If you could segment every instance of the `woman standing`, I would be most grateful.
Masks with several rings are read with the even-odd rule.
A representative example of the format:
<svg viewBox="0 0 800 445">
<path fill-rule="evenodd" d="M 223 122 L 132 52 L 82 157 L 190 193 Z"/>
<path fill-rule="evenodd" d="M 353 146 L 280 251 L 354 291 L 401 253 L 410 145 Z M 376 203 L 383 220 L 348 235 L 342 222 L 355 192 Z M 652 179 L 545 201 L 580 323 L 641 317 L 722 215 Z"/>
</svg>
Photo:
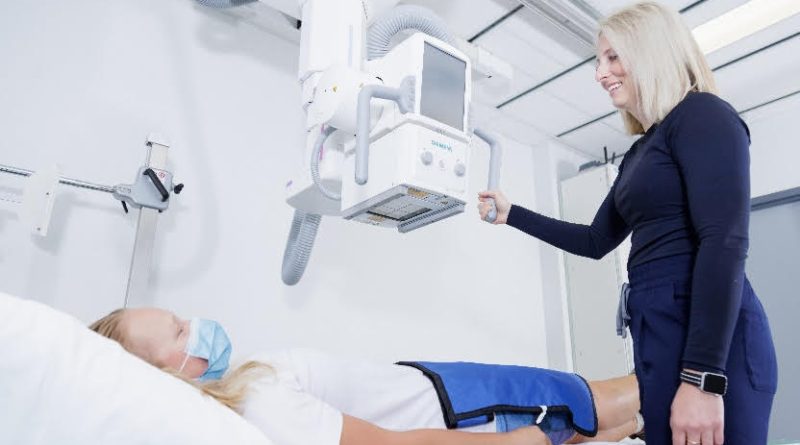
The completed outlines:
<svg viewBox="0 0 800 445">
<path fill-rule="evenodd" d="M 618 177 L 590 226 L 554 220 L 510 203 L 499 190 L 479 193 L 481 218 L 485 218 L 493 198 L 498 212 L 495 224 L 507 224 L 573 254 L 600 259 L 632 233 L 632 244 L 628 266 L 631 287 L 627 303 L 648 445 L 766 444 L 768 421 L 777 382 L 776 357 L 765 313 L 744 273 L 748 245 L 749 203 L 749 130 L 731 106 L 717 96 L 713 74 L 692 35 L 677 13 L 651 1 L 628 7 L 602 21 L 598 35 L 596 79 L 621 111 L 628 133 L 641 135 L 622 160 Z"/>
</svg>

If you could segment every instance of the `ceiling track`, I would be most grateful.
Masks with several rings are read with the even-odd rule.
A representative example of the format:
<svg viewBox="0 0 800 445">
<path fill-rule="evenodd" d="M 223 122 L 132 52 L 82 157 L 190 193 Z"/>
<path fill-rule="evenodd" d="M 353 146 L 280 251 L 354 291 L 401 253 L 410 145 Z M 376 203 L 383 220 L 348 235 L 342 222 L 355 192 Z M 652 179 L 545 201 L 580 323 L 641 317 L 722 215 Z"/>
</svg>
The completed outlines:
<svg viewBox="0 0 800 445">
<path fill-rule="evenodd" d="M 507 100 L 496 106 L 497 109 L 502 108 L 519 99 L 556 80 L 574 70 L 594 60 L 594 56 L 581 61 L 575 65 L 568 68 L 546 80 L 530 88 Z M 678 11 L 682 14 L 704 3 L 709 0 L 697 0 Z M 516 13 L 518 9 L 516 7 L 514 11 Z"/>
<path fill-rule="evenodd" d="M 548 21 L 558 30 L 574 39 L 588 54 L 594 50 L 599 21 L 603 15 L 583 0 L 517 0 L 538 16 Z"/>
<path fill-rule="evenodd" d="M 525 6 L 519 5 L 514 8 L 471 37 L 468 40 L 469 43 L 473 43 L 474 41 L 493 29 L 515 14 Z"/>
</svg>

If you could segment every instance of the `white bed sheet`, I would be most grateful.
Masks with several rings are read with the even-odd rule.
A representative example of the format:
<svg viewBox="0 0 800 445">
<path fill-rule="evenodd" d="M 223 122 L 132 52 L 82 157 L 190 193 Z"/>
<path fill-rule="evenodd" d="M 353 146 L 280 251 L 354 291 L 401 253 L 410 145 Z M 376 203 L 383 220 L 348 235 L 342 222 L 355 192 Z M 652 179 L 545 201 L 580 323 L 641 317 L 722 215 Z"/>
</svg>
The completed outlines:
<svg viewBox="0 0 800 445">
<path fill-rule="evenodd" d="M 92 332 L 74 318 L 42 304 L 0 293 L 0 444 L 113 444 L 117 445 L 152 444 L 238 444 L 271 445 L 270 441 L 257 429 L 235 413 L 213 400 L 202 395 L 189 385 L 153 367 L 123 350 L 119 345 Z"/>
</svg>

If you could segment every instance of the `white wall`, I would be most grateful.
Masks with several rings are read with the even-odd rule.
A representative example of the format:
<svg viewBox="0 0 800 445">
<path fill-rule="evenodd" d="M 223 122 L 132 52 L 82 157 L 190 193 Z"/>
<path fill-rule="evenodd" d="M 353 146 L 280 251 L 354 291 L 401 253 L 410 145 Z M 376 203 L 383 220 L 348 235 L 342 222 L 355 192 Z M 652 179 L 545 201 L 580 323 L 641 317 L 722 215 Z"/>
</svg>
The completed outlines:
<svg viewBox="0 0 800 445">
<path fill-rule="evenodd" d="M 547 335 L 547 351 L 550 367 L 562 370 L 572 370 L 571 341 L 568 322 L 564 260 L 564 252 L 552 246 L 531 238 L 531 243 L 540 246 L 541 252 L 543 310 L 545 315 Z M 536 195 L 537 212 L 555 218 L 561 218 L 559 184 L 563 180 L 577 175 L 579 166 L 590 161 L 588 157 L 554 140 L 550 140 L 534 147 L 534 172 Z"/>
<path fill-rule="evenodd" d="M 760 196 L 800 186 L 800 174 L 797 169 L 800 164 L 800 142 L 793 133 L 796 128 L 800 111 L 800 95 L 796 95 L 786 99 L 763 107 L 744 114 L 743 118 L 751 131 L 751 192 L 753 197 Z"/>
<path fill-rule="evenodd" d="M 378 359 L 456 359 L 547 365 L 538 243 L 521 241 L 517 231 L 480 222 L 475 209 L 477 192 L 485 186 L 489 150 L 477 148 L 471 179 L 473 195 L 467 213 L 405 235 L 332 218 L 324 218 L 305 278 L 295 287 L 285 287 L 280 280 L 280 266 L 292 211 L 284 202 L 283 186 L 300 160 L 303 133 L 296 74 L 297 46 L 185 0 L 45 0 L 0 3 L 0 132 L 0 163 L 34 170 L 58 162 L 64 175 L 105 184 L 130 183 L 144 159 L 144 136 L 156 130 L 171 139 L 170 168 L 186 187 L 160 219 L 151 298 L 132 304 L 161 306 L 185 314 L 219 319 L 227 327 L 240 355 L 267 348 L 301 345 Z M 105 194 L 60 187 L 49 237 L 40 240 L 30 236 L 15 213 L 19 206 L 1 200 L 17 200 L 25 179 L 0 174 L 0 290 L 44 302 L 88 321 L 122 305 L 135 229 L 135 214 L 124 215 L 119 203 Z M 535 207 L 530 148 L 508 142 L 501 183 L 523 205 Z"/>
</svg>

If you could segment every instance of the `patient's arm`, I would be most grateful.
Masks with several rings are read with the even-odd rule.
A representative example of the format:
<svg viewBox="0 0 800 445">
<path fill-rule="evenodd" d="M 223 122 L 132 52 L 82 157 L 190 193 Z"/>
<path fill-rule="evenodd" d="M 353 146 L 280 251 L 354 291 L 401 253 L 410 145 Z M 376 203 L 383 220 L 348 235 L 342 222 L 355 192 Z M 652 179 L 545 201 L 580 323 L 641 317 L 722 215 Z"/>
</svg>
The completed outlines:
<svg viewBox="0 0 800 445">
<path fill-rule="evenodd" d="M 430 429 L 401 432 L 387 430 L 365 421 L 351 416 L 344 415 L 340 445 L 492 445 L 550 445 L 549 438 L 536 426 L 521 428 L 508 433 L 472 433 L 449 430 L 440 430 Z"/>
</svg>

